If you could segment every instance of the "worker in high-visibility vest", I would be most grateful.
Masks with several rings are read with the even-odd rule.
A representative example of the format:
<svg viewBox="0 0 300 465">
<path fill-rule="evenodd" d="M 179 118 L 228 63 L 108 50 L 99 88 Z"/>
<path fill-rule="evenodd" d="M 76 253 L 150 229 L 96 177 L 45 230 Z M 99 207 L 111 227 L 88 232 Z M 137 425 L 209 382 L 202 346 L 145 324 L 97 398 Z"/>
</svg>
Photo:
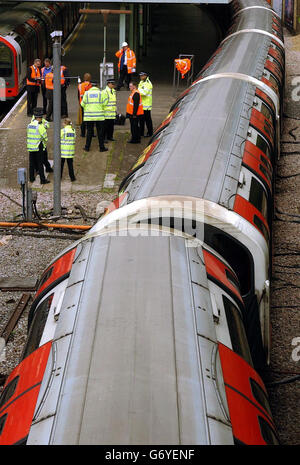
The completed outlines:
<svg viewBox="0 0 300 465">
<path fill-rule="evenodd" d="M 68 118 L 65 118 L 63 122 L 64 126 L 61 130 L 61 176 L 62 178 L 65 159 L 67 162 L 69 175 L 71 182 L 77 181 L 76 180 L 74 173 L 73 161 L 75 153 L 75 146 L 76 134 L 75 130 L 72 125 L 72 121 Z"/>
<path fill-rule="evenodd" d="M 105 109 L 105 140 L 114 141 L 113 135 L 114 131 L 114 122 L 116 118 L 117 110 L 117 102 L 115 86 L 115 81 L 111 79 L 107 80 L 107 85 L 104 91 L 107 95 L 107 103 Z"/>
<path fill-rule="evenodd" d="M 47 112 L 47 99 L 46 92 L 45 79 L 47 74 L 52 71 L 51 61 L 49 58 L 45 58 L 44 61 L 44 65 L 41 70 L 41 86 L 43 101 L 43 110 L 44 116 Z"/>
<path fill-rule="evenodd" d="M 37 105 L 38 95 L 41 83 L 41 73 L 40 69 L 41 65 L 41 59 L 35 59 L 33 64 L 27 70 L 26 88 L 27 92 L 27 116 L 33 116 L 33 112 Z"/>
<path fill-rule="evenodd" d="M 53 112 L 53 80 L 54 76 L 53 71 L 53 67 L 51 67 L 51 69 L 45 76 L 45 95 L 47 99 L 47 106 L 46 119 L 48 122 L 52 121 L 51 117 Z"/>
<path fill-rule="evenodd" d="M 27 149 L 29 153 L 29 176 L 30 182 L 34 182 L 35 178 L 35 171 L 37 171 L 40 177 L 41 184 L 46 184 L 51 182 L 45 178 L 43 163 L 43 142 L 47 142 L 48 138 L 46 129 L 42 122 L 43 114 L 43 109 L 37 108 L 34 111 L 35 119 L 28 124 L 27 129 Z"/>
<path fill-rule="evenodd" d="M 108 150 L 104 145 L 104 135 L 105 113 L 105 107 L 107 103 L 107 97 L 104 91 L 102 91 L 97 87 L 94 84 L 90 89 L 85 92 L 82 100 L 81 105 L 84 110 L 84 121 L 87 125 L 87 132 L 86 143 L 83 151 L 89 151 L 92 139 L 94 127 L 95 124 L 96 126 L 97 133 L 100 153 Z"/>
<path fill-rule="evenodd" d="M 133 74 L 136 70 L 136 57 L 134 52 L 129 47 L 128 42 L 123 42 L 120 50 L 118 50 L 115 54 L 119 59 L 118 63 L 119 79 L 116 90 L 118 91 L 123 85 L 124 79 L 128 89 L 129 89 L 129 83 Z"/>
<path fill-rule="evenodd" d="M 140 93 L 137 88 L 137 84 L 134 82 L 130 82 L 129 87 L 130 91 L 131 91 L 130 95 L 128 99 L 126 110 L 126 116 L 130 119 L 131 133 L 131 140 L 127 141 L 130 143 L 140 143 L 141 141 L 139 120 L 143 117 L 144 111 L 143 113 L 143 108 L 142 101 Z"/>
<path fill-rule="evenodd" d="M 146 122 L 147 132 L 146 137 L 151 137 L 153 134 L 153 126 L 151 114 L 152 104 L 152 92 L 153 86 L 149 78 L 148 73 L 144 72 L 139 73 L 140 79 L 138 89 L 141 95 L 144 113 L 144 118 L 140 118 L 140 128 L 141 136 L 144 136 L 144 128 Z"/>
<path fill-rule="evenodd" d="M 42 160 L 42 162 L 45 168 L 46 172 L 51 173 L 53 172 L 53 168 L 52 168 L 50 163 L 48 159 L 48 154 L 47 147 L 48 137 L 44 137 L 42 141 L 43 145 Z M 47 132 L 47 130 L 49 127 L 49 123 L 46 119 L 42 118 L 42 122 Z M 37 118 L 33 114 L 31 122 L 32 121 L 33 121 Z M 38 109 L 39 113 L 41 113 L 41 109 Z M 44 109 L 43 112 L 44 114 Z"/>
<path fill-rule="evenodd" d="M 85 137 L 86 135 L 86 124 L 84 121 L 84 110 L 81 104 L 84 94 L 84 93 L 92 87 L 91 81 L 91 77 L 90 73 L 85 73 L 83 78 L 84 80 L 78 84 L 78 97 L 80 110 L 81 114 L 80 113 L 81 127 L 81 137 Z"/>
</svg>

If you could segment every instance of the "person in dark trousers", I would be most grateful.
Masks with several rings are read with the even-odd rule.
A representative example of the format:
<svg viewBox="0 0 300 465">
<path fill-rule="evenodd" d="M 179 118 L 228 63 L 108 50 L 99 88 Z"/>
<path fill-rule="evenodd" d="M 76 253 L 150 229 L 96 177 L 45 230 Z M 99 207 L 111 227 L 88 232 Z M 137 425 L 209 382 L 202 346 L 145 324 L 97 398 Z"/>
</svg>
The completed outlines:
<svg viewBox="0 0 300 465">
<path fill-rule="evenodd" d="M 27 89 L 27 116 L 33 116 L 33 112 L 37 105 L 38 96 L 41 83 L 41 73 L 40 69 L 41 65 L 41 59 L 35 59 L 33 64 L 27 70 L 26 91 Z"/>
<path fill-rule="evenodd" d="M 115 82 L 112 78 L 107 81 L 107 85 L 104 91 L 107 95 L 107 104 L 105 108 L 105 129 L 104 127 L 105 135 L 105 140 L 112 141 L 116 140 L 113 138 L 114 130 L 114 123 L 116 118 L 117 108 L 117 104 L 115 86 Z"/>
<path fill-rule="evenodd" d="M 78 84 L 78 94 L 80 117 L 81 125 L 80 123 L 81 131 L 81 137 L 85 137 L 86 135 L 86 124 L 84 121 L 84 110 L 81 104 L 84 94 L 84 93 L 92 87 L 91 80 L 91 74 L 89 73 L 85 73 L 83 78 L 84 80 Z"/>
<path fill-rule="evenodd" d="M 47 100 L 47 106 L 46 119 L 48 122 L 53 121 L 51 117 L 53 113 L 53 77 L 54 79 L 53 70 L 53 66 L 50 71 L 45 75 L 45 93 Z"/>
<path fill-rule="evenodd" d="M 128 99 L 126 110 L 126 117 L 128 117 L 130 121 L 131 133 L 131 140 L 127 141 L 130 143 L 141 143 L 140 127 L 139 120 L 143 117 L 144 111 L 143 113 L 143 108 L 142 101 L 140 93 L 137 88 L 137 84 L 134 82 L 130 82 L 129 87 L 130 91 L 131 91 L 130 95 Z"/>
<path fill-rule="evenodd" d="M 50 163 L 49 164 L 47 148 L 48 136 L 46 135 L 43 139 L 43 145 L 42 162 L 47 173 L 51 173 L 54 171 L 53 170 Z M 49 123 L 46 119 L 42 118 L 42 122 L 47 132 L 47 130 L 49 127 Z M 38 112 L 37 113 L 41 114 L 42 110 L 39 108 L 37 108 L 34 112 L 34 113 Z M 36 119 L 35 115 L 34 114 L 31 120 L 32 122 Z"/>
<path fill-rule="evenodd" d="M 72 125 L 72 121 L 66 117 L 63 123 L 64 127 L 61 130 L 61 178 L 63 175 L 63 171 L 65 160 L 67 161 L 68 167 L 69 176 L 71 181 L 72 182 L 76 181 L 73 164 L 73 160 L 75 153 L 75 145 L 76 135 L 75 130 Z"/>
<path fill-rule="evenodd" d="M 67 93 L 67 89 L 70 84 L 69 72 L 67 67 L 63 65 L 61 67 L 61 117 L 63 118 L 67 118 L 68 116 Z"/>
<path fill-rule="evenodd" d="M 99 145 L 99 151 L 104 152 L 108 150 L 104 145 L 104 135 L 105 113 L 105 108 L 107 104 L 107 96 L 105 92 L 101 90 L 94 84 L 91 88 L 84 93 L 81 103 L 84 111 L 84 121 L 87 125 L 87 134 L 86 141 L 84 149 L 85 152 L 89 152 L 94 128 L 95 125 L 96 127 Z"/>
<path fill-rule="evenodd" d="M 41 86 L 43 101 L 43 110 L 44 116 L 47 112 L 47 104 L 46 87 L 45 83 L 46 75 L 50 72 L 52 72 L 51 60 L 49 58 L 45 58 L 44 62 L 44 66 L 41 70 Z"/>
<path fill-rule="evenodd" d="M 147 133 L 145 137 L 151 137 L 153 134 L 153 126 L 151 114 L 152 104 L 152 92 L 153 86 L 149 78 L 148 73 L 144 72 L 139 73 L 140 78 L 140 82 L 138 88 L 141 95 L 144 113 L 144 117 L 140 120 L 140 125 L 141 136 L 145 136 L 144 135 L 145 122 L 147 129 Z"/>
<path fill-rule="evenodd" d="M 42 122 L 43 114 L 43 109 L 35 108 L 34 113 L 35 119 L 31 121 L 27 127 L 27 149 L 29 153 L 29 176 L 30 182 L 34 182 L 35 178 L 35 172 L 38 172 L 40 179 L 41 184 L 46 184 L 50 182 L 45 177 L 43 165 L 43 157 L 44 143 L 47 143 L 47 132 Z"/>
<path fill-rule="evenodd" d="M 123 42 L 120 50 L 118 50 L 115 54 L 119 60 L 118 63 L 119 79 L 116 91 L 119 91 L 123 85 L 124 80 L 129 90 L 129 83 L 133 74 L 135 73 L 136 69 L 136 57 L 134 52 L 130 48 L 127 42 Z"/>
</svg>

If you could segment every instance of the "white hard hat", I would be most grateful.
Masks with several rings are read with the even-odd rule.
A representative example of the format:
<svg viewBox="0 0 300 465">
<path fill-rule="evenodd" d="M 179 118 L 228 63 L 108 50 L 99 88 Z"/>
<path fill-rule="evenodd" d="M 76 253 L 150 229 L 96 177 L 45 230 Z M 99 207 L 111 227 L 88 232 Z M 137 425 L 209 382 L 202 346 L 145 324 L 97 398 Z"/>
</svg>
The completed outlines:
<svg viewBox="0 0 300 465">
<path fill-rule="evenodd" d="M 128 46 L 128 43 L 127 42 L 123 42 L 122 45 L 122 47 L 127 46 Z"/>
</svg>

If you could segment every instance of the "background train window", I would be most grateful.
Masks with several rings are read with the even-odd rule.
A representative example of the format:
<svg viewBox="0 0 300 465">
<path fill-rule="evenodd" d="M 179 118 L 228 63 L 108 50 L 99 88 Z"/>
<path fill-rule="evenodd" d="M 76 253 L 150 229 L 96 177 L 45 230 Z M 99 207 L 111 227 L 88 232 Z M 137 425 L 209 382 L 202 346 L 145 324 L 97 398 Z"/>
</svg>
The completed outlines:
<svg viewBox="0 0 300 465">
<path fill-rule="evenodd" d="M 240 243 L 218 229 L 209 225 L 205 225 L 205 242 L 220 254 L 231 266 L 238 278 L 242 296 L 246 296 L 252 290 L 253 284 L 253 261 L 248 251 Z"/>
<path fill-rule="evenodd" d="M 26 61 L 26 44 L 23 38 L 19 36 L 16 36 L 15 39 L 16 42 L 20 45 L 22 58 L 22 62 Z"/>
<path fill-rule="evenodd" d="M 9 383 L 4 389 L 1 395 L 0 400 L 0 408 L 7 403 L 7 402 L 13 395 L 15 391 L 19 380 L 19 376 L 16 376 L 13 380 L 9 382 Z"/>
<path fill-rule="evenodd" d="M 39 347 L 40 342 L 48 316 L 52 301 L 53 297 L 53 294 L 51 294 L 36 308 L 30 328 L 28 336 L 26 345 L 23 352 L 22 360 L 31 354 L 35 350 Z"/>
<path fill-rule="evenodd" d="M 11 50 L 5 44 L 1 43 L 0 44 L 0 76 L 3 77 L 7 77 L 11 75 L 13 70 L 13 55 Z"/>
<path fill-rule="evenodd" d="M 263 216 L 267 219 L 268 207 L 268 203 L 266 194 L 262 186 L 256 178 L 252 177 L 249 197 L 249 201 L 255 208 L 261 212 Z"/>
<path fill-rule="evenodd" d="M 258 416 L 259 423 L 262 436 L 265 441 L 268 445 L 279 445 L 279 442 L 274 431 L 266 420 L 260 416 Z"/>
<path fill-rule="evenodd" d="M 251 355 L 246 334 L 243 322 L 239 311 L 235 305 L 223 294 L 223 302 L 226 315 L 227 322 L 230 335 L 232 346 L 233 351 L 242 357 L 249 365 L 253 366 Z"/>
<path fill-rule="evenodd" d="M 254 397 L 260 405 L 262 405 L 264 409 L 268 412 L 271 417 L 271 411 L 268 399 L 266 394 L 261 387 L 254 379 L 250 378 L 250 383 L 252 392 Z"/>
</svg>

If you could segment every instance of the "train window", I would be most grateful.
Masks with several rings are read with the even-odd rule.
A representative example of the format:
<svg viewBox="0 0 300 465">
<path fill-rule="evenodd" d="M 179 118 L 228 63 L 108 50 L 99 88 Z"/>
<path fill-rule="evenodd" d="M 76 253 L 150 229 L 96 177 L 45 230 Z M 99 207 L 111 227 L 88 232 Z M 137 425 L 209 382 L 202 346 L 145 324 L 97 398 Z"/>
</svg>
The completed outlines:
<svg viewBox="0 0 300 465">
<path fill-rule="evenodd" d="M 271 411 L 268 399 L 266 394 L 261 387 L 254 379 L 250 378 L 250 383 L 252 392 L 254 397 L 260 405 L 262 405 L 264 409 L 268 412 L 271 417 Z"/>
<path fill-rule="evenodd" d="M 271 122 L 273 122 L 273 118 L 270 110 L 263 102 L 261 105 L 261 113 Z"/>
<path fill-rule="evenodd" d="M 268 207 L 268 203 L 266 194 L 262 186 L 256 178 L 252 177 L 250 190 L 249 201 L 255 208 L 261 212 L 263 216 L 267 219 Z"/>
<path fill-rule="evenodd" d="M 7 416 L 7 412 L 5 415 L 1 416 L 0 421 L 0 435 L 1 435 L 6 421 L 8 414 Z"/>
<path fill-rule="evenodd" d="M 259 217 L 256 215 L 254 215 L 253 220 L 254 223 L 262 233 L 267 241 L 269 241 L 269 233 L 266 227 Z"/>
<path fill-rule="evenodd" d="M 245 330 L 243 322 L 239 311 L 233 303 L 223 294 L 223 302 L 226 315 L 226 318 L 230 335 L 232 346 L 233 351 L 242 357 L 249 365 L 253 365 L 250 351 Z"/>
<path fill-rule="evenodd" d="M 226 267 L 225 272 L 226 276 L 229 282 L 240 292 L 240 285 L 238 281 L 232 272 L 227 268 Z"/>
<path fill-rule="evenodd" d="M 256 144 L 259 149 L 270 159 L 271 159 L 271 153 L 268 145 L 264 138 L 258 134 L 257 135 L 257 139 Z"/>
<path fill-rule="evenodd" d="M 280 86 L 276 78 L 270 73 L 269 77 L 268 78 L 268 79 L 275 88 L 278 89 Z"/>
<path fill-rule="evenodd" d="M 260 163 L 259 168 L 264 175 L 268 180 L 270 182 L 271 182 L 271 178 L 269 173 L 267 169 L 264 167 L 266 166 L 261 164 Z"/>
<path fill-rule="evenodd" d="M 54 267 L 55 266 L 53 266 L 49 268 L 44 274 L 41 278 L 40 282 L 38 284 L 38 289 L 44 285 L 45 283 L 50 277 L 53 271 Z"/>
<path fill-rule="evenodd" d="M 26 59 L 26 44 L 24 39 L 20 36 L 16 36 L 15 39 L 16 42 L 20 45 L 22 58 L 22 62 L 24 62 Z"/>
<path fill-rule="evenodd" d="M 26 345 L 23 352 L 22 360 L 31 354 L 35 350 L 39 347 L 39 344 L 41 340 L 45 325 L 47 320 L 53 297 L 53 293 L 41 302 L 41 304 L 36 308 L 30 328 Z"/>
<path fill-rule="evenodd" d="M 9 383 L 4 389 L 1 395 L 0 400 L 0 408 L 7 403 L 7 402 L 13 395 L 15 391 L 19 380 L 19 376 L 16 376 L 13 380 L 9 382 Z"/>
<path fill-rule="evenodd" d="M 259 423 L 262 436 L 265 441 L 268 445 L 279 445 L 279 442 L 277 438 L 275 433 L 269 424 L 263 417 L 259 416 L 258 417 Z"/>
<path fill-rule="evenodd" d="M 242 296 L 246 295 L 251 291 L 253 280 L 253 262 L 250 254 L 243 246 L 231 237 L 219 231 L 219 230 L 209 225 L 205 225 L 205 242 L 220 254 L 231 266 L 238 278 Z"/>
<path fill-rule="evenodd" d="M 13 55 L 11 50 L 4 43 L 0 43 L 0 77 L 8 77 L 12 75 L 13 65 Z"/>
</svg>

